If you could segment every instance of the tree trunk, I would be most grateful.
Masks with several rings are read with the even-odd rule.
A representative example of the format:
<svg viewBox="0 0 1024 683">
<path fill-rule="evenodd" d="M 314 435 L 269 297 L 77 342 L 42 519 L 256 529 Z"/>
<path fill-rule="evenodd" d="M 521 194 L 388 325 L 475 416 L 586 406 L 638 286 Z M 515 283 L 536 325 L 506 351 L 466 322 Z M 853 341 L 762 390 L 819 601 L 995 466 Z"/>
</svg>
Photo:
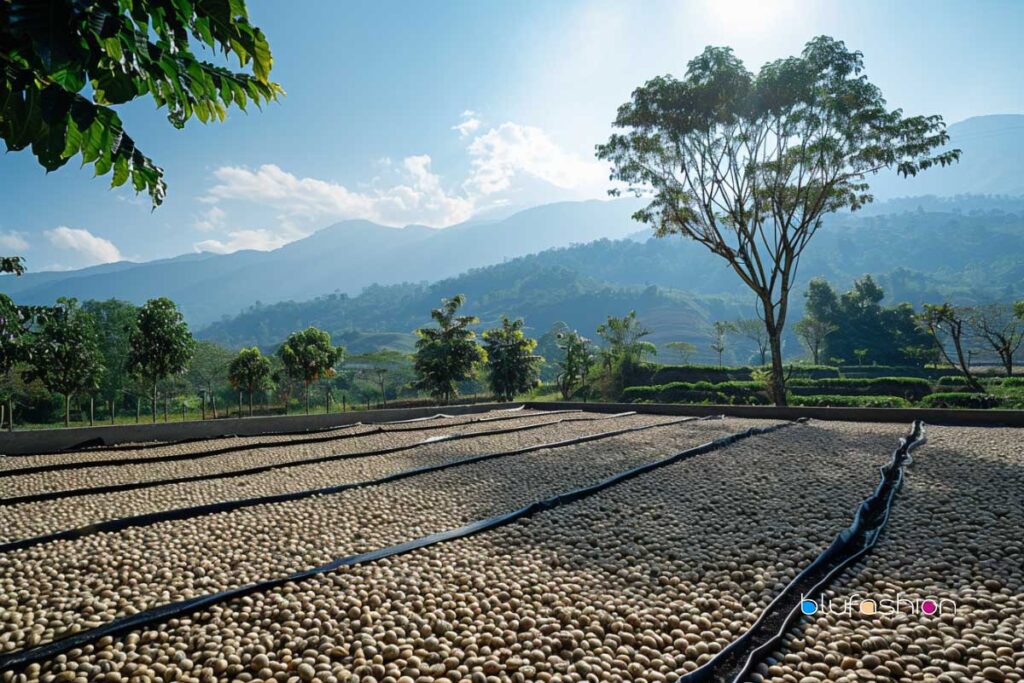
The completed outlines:
<svg viewBox="0 0 1024 683">
<path fill-rule="evenodd" d="M 253 396 L 254 392 L 252 388 L 250 388 L 249 393 L 249 416 L 252 417 L 253 415 L 253 408 L 254 400 Z"/>
<path fill-rule="evenodd" d="M 1013 353 L 1003 353 L 1003 361 L 1006 377 L 1013 377 Z"/>
<path fill-rule="evenodd" d="M 769 329 L 769 339 L 771 354 L 771 372 L 769 382 L 769 393 L 776 406 L 786 406 L 785 372 L 782 355 L 781 330 L 777 329 Z"/>
<path fill-rule="evenodd" d="M 305 414 L 309 416 L 309 407 L 310 409 L 309 396 L 310 386 L 308 382 L 305 385 L 304 399 L 305 405 Z"/>
</svg>

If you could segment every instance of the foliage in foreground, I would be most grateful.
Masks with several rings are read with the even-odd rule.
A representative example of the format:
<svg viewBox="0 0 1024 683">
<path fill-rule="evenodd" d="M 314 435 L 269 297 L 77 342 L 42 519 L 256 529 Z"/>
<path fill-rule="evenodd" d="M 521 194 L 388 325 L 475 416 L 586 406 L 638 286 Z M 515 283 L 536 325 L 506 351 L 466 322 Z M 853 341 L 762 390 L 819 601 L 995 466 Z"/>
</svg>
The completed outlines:
<svg viewBox="0 0 1024 683">
<path fill-rule="evenodd" d="M 161 204 L 167 191 L 162 171 L 129 137 L 115 108 L 137 98 L 148 97 L 160 108 L 166 107 L 169 123 L 180 129 L 193 116 L 204 122 L 225 118 L 228 107 L 269 102 L 284 91 L 268 79 L 273 61 L 264 32 L 249 23 L 245 0 L 180 2 L 137 0 L 130 2 L 77 2 L 73 0 L 7 0 L 0 3 L 0 135 L 9 151 L 30 149 L 46 171 L 54 171 L 79 154 L 84 164 L 93 164 L 97 176 L 113 172 L 111 186 L 120 186 L 130 180 L 136 191 L 147 191 L 154 206 Z M 252 74 L 238 73 L 199 59 L 192 48 L 195 43 L 234 56 L 240 67 L 252 66 Z"/>
</svg>

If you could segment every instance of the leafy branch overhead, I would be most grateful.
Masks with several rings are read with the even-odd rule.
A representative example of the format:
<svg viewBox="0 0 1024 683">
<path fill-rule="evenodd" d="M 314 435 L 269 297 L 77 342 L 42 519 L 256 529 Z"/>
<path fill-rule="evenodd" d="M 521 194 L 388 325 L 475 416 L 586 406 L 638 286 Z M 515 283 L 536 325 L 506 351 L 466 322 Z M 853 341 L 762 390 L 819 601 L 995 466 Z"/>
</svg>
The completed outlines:
<svg viewBox="0 0 1024 683">
<path fill-rule="evenodd" d="M 273 60 L 263 31 L 249 23 L 245 0 L 3 0 L 0 4 L 0 132 L 8 150 L 18 151 L 30 148 L 46 171 L 54 171 L 79 154 L 83 164 L 93 164 L 97 176 L 112 173 L 112 187 L 131 182 L 136 191 L 147 191 L 155 207 L 163 201 L 166 190 L 162 169 L 140 150 L 126 131 L 114 107 L 146 95 L 167 112 L 168 120 L 179 129 L 193 116 L 204 122 L 224 119 L 231 104 L 244 110 L 250 101 L 258 106 L 283 94 L 281 87 L 269 80 Z M 253 73 L 240 73 L 198 58 L 193 48 L 219 51 Z"/>
</svg>

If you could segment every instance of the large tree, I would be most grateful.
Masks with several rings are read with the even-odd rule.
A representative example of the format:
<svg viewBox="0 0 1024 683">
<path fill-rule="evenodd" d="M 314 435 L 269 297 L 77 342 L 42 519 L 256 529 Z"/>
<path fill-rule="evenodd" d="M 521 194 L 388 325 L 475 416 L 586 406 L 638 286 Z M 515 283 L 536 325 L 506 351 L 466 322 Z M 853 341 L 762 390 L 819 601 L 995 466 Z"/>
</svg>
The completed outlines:
<svg viewBox="0 0 1024 683">
<path fill-rule="evenodd" d="M 544 358 L 534 354 L 537 342 L 523 334 L 523 319 L 509 320 L 507 316 L 502 316 L 502 323 L 500 327 L 488 330 L 483 333 L 489 373 L 488 380 L 493 393 L 501 401 L 512 401 L 517 394 L 525 392 L 534 386 L 539 377 L 539 367 Z"/>
<path fill-rule="evenodd" d="M 653 200 L 633 217 L 654 226 L 657 237 L 677 234 L 696 241 L 724 260 L 755 296 L 768 335 L 771 354 L 771 392 L 776 404 L 785 405 L 785 375 L 782 353 L 782 336 L 788 313 L 789 296 L 803 251 L 821 226 L 823 215 L 846 208 L 857 209 L 871 200 L 866 177 L 889 167 L 906 176 L 959 159 L 959 150 L 933 151 L 949 142 L 941 116 L 904 116 L 900 110 L 889 110 L 880 90 L 864 77 L 862 53 L 849 50 L 842 42 L 823 36 L 809 41 L 801 55 L 768 63 L 756 74 L 749 72 L 729 48 L 710 47 L 689 63 L 685 78 L 658 77 L 635 89 L 631 100 L 620 107 L 614 124 L 623 130 L 597 149 L 598 156 L 613 163 L 611 178 L 627 184 L 638 196 L 649 192 Z"/>
<path fill-rule="evenodd" d="M 207 340 L 197 341 L 193 356 L 189 363 L 185 376 L 189 383 L 203 395 L 204 400 L 212 401 L 213 417 L 217 417 L 215 394 L 218 386 L 223 387 L 229 382 L 228 373 L 229 366 L 236 356 L 233 352 L 215 342 Z"/>
<path fill-rule="evenodd" d="M 64 425 L 68 427 L 70 419 L 70 402 L 75 395 L 84 390 L 96 388 L 103 371 L 103 357 L 101 353 L 93 319 L 79 307 L 75 299 L 59 298 L 55 306 L 37 309 L 32 332 L 32 345 L 29 369 L 24 373 L 27 381 L 39 380 L 49 391 L 61 394 L 64 399 Z"/>
<path fill-rule="evenodd" d="M 157 298 L 146 302 L 137 312 L 135 326 L 129 337 L 128 369 L 150 388 L 152 420 L 155 424 L 157 417 L 157 388 L 160 381 L 185 371 L 194 352 L 196 344 L 182 315 L 172 300 L 165 298 Z"/>
<path fill-rule="evenodd" d="M 1017 314 L 1013 304 L 989 304 L 974 307 L 969 313 L 969 321 L 974 337 L 993 351 L 1003 366 L 1007 377 L 1013 376 L 1014 359 L 1024 340 L 1024 321 Z M 1016 304 L 1019 308 L 1024 302 Z"/>
<path fill-rule="evenodd" d="M 970 338 L 969 314 L 970 309 L 954 306 L 947 302 L 940 304 L 925 304 L 922 311 L 918 316 L 919 325 L 933 337 L 937 351 L 946 362 L 960 370 L 968 387 L 974 392 L 981 392 L 985 390 L 972 372 L 968 351 L 966 344 Z M 949 354 L 952 346 L 953 355 Z"/>
<path fill-rule="evenodd" d="M 304 390 L 305 412 L 309 415 L 310 403 L 310 385 L 320 379 L 335 376 L 335 367 L 343 358 L 345 348 L 333 346 L 329 333 L 311 326 L 305 330 L 291 334 L 278 349 L 278 356 L 281 360 L 288 375 L 303 382 Z"/>
<path fill-rule="evenodd" d="M 469 326 L 479 322 L 475 316 L 457 314 L 465 301 L 464 295 L 459 294 L 449 299 L 443 299 L 441 307 L 432 310 L 431 315 L 435 326 L 418 328 L 414 366 L 418 378 L 417 387 L 426 391 L 434 398 L 446 404 L 458 395 L 458 384 L 473 377 L 478 364 L 486 361 L 488 354 L 475 342 L 476 334 Z"/>
<path fill-rule="evenodd" d="M 89 300 L 82 303 L 82 310 L 93 318 L 105 369 L 98 388 L 100 396 L 115 406 L 119 399 L 132 383 L 131 373 L 128 367 L 128 358 L 130 350 L 130 338 L 137 321 L 137 307 L 129 302 L 113 299 L 103 301 Z"/>
<path fill-rule="evenodd" d="M 262 354 L 258 347 L 242 348 L 230 363 L 228 371 L 228 378 L 234 388 L 239 389 L 244 388 L 248 393 L 249 415 L 253 415 L 254 393 L 265 388 L 269 385 L 272 368 L 270 360 Z"/>
</svg>

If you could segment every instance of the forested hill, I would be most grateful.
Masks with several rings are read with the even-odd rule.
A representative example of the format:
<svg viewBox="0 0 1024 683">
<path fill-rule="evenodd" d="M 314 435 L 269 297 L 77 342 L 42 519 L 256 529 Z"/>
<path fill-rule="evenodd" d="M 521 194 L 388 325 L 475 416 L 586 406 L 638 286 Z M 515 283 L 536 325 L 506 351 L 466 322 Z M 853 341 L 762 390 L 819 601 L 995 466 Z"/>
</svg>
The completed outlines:
<svg viewBox="0 0 1024 683">
<path fill-rule="evenodd" d="M 732 272 L 696 244 L 677 238 L 638 240 L 606 240 L 540 252 L 434 283 L 368 287 L 360 296 L 332 295 L 311 300 L 256 307 L 203 329 L 201 335 L 234 346 L 251 343 L 270 348 L 292 331 L 310 325 L 323 327 L 357 350 L 377 344 L 407 349 L 413 339 L 408 332 L 429 321 L 429 311 L 444 297 L 460 293 L 468 295 L 467 311 L 479 315 L 486 326 L 505 314 L 524 317 L 533 334 L 540 335 L 558 320 L 589 334 L 609 314 L 622 314 L 635 307 L 644 323 L 653 329 L 656 344 L 679 339 L 707 347 L 711 321 L 752 315 L 751 300 Z M 916 305 L 949 297 L 960 303 L 1017 300 L 1024 296 L 1024 213 L 1003 211 L 1015 203 L 992 200 L 1001 209 L 962 209 L 953 201 L 923 201 L 918 209 L 877 216 L 835 215 L 815 238 L 801 265 L 791 321 L 801 314 L 803 289 L 812 277 L 824 277 L 843 290 L 861 275 L 872 273 L 887 292 L 889 302 L 907 301 Z"/>
</svg>

